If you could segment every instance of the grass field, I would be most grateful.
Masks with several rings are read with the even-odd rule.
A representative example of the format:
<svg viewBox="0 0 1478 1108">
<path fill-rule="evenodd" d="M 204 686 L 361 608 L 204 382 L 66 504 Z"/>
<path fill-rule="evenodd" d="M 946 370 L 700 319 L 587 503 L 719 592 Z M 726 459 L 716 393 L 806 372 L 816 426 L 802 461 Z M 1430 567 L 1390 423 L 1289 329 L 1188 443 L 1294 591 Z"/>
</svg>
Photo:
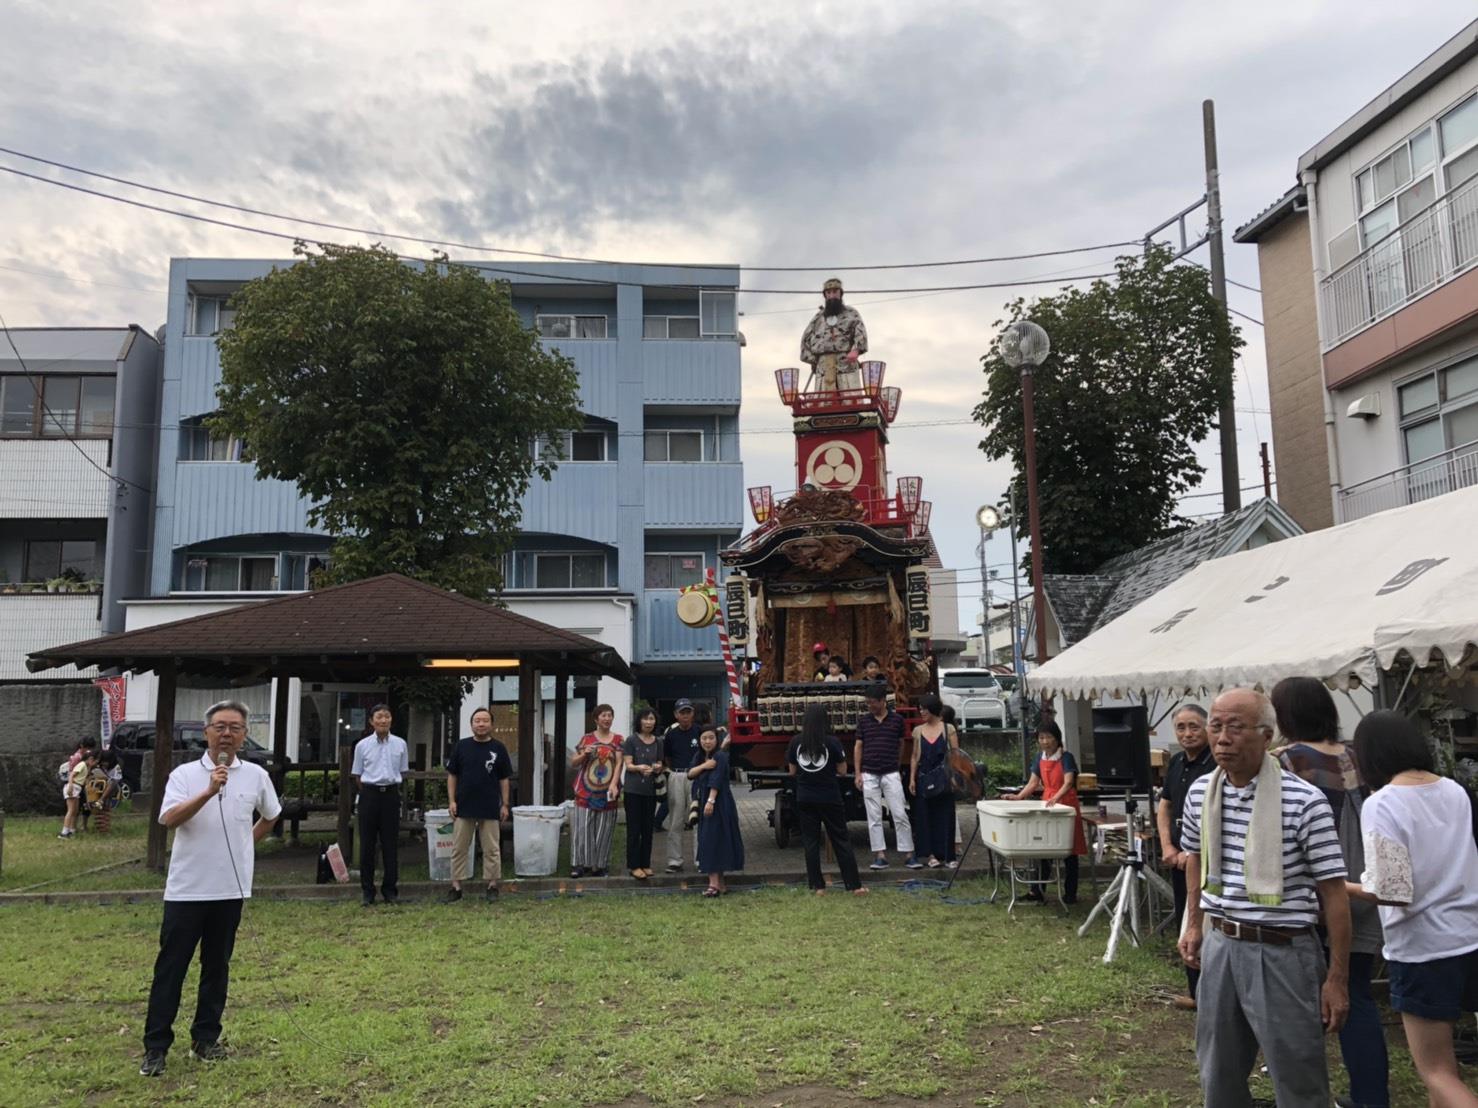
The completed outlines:
<svg viewBox="0 0 1478 1108">
<path fill-rule="evenodd" d="M 501 904 L 423 902 L 364 911 L 355 901 L 256 901 L 248 906 L 236 949 L 225 1039 L 235 1056 L 212 1069 L 192 1062 L 186 1052 L 194 977 L 188 980 L 167 1077 L 150 1083 L 136 1076 L 144 1007 L 161 912 L 158 903 L 93 906 L 0 905 L 0 1105 L 137 1103 L 562 1105 L 599 1104 L 893 1105 L 917 1098 L 948 1105 L 1183 1105 L 1197 1103 L 1191 1018 L 1164 1003 L 1183 978 L 1162 949 L 1126 951 L 1112 967 L 1102 965 L 1103 931 L 1077 939 L 1075 917 L 1027 907 L 1013 920 L 973 881 L 958 885 L 959 902 L 946 903 L 928 889 L 877 886 L 867 898 L 773 887 L 710 901 L 692 894 L 611 892 L 577 897 L 507 896 Z M 9 821 L 5 881 L 79 860 L 64 849 L 55 863 L 27 861 Z M 1395 1052 L 1394 1104 L 1423 1102 L 1403 1050 Z M 1344 1078 L 1331 1048 L 1336 1087 Z"/>
</svg>

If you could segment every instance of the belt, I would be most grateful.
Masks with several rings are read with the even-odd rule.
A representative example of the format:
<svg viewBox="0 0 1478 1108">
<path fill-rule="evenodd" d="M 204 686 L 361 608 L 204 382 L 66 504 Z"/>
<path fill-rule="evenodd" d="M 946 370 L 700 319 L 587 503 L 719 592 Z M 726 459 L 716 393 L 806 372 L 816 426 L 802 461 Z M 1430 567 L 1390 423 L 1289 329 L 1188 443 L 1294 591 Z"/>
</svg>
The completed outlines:
<svg viewBox="0 0 1478 1108">
<path fill-rule="evenodd" d="M 1290 945 L 1299 937 L 1311 934 L 1311 929 L 1307 926 L 1295 928 L 1287 928 L 1241 922 L 1220 917 L 1210 917 L 1210 925 L 1212 929 L 1220 932 L 1231 939 L 1275 945 Z"/>
<path fill-rule="evenodd" d="M 374 784 L 366 783 L 362 784 L 362 790 L 367 791 L 376 791 L 382 793 L 386 793 L 399 790 L 400 782 L 387 784 Z"/>
</svg>

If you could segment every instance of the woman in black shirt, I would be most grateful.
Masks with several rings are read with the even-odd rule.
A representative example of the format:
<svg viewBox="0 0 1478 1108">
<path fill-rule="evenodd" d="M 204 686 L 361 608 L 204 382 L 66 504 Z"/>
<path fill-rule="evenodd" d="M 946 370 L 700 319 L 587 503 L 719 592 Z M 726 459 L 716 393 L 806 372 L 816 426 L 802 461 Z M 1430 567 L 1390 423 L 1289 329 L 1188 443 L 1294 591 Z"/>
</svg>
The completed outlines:
<svg viewBox="0 0 1478 1108">
<path fill-rule="evenodd" d="M 837 773 L 846 771 L 845 754 L 839 741 L 829 731 L 827 710 L 818 703 L 806 707 L 801 731 L 791 742 L 787 751 L 788 770 L 794 779 L 797 810 L 804 849 L 809 887 L 819 894 L 825 891 L 826 884 L 821 869 L 821 833 L 824 826 L 836 856 L 846 888 L 859 896 L 867 892 L 861 881 L 853 847 L 847 834 L 845 816 Z"/>
</svg>

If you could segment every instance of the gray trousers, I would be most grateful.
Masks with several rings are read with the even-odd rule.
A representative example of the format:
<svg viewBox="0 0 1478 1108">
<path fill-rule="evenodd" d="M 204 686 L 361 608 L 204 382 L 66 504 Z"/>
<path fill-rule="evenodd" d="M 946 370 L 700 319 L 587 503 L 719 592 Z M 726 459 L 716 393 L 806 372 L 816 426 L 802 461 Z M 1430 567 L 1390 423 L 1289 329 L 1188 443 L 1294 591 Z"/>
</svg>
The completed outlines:
<svg viewBox="0 0 1478 1108">
<path fill-rule="evenodd" d="M 1251 1108 L 1248 1080 L 1260 1046 L 1272 1081 L 1279 1108 L 1327 1108 L 1331 1101 L 1319 997 L 1326 969 L 1321 946 L 1312 932 L 1296 937 L 1289 946 L 1234 940 L 1211 928 L 1208 916 L 1201 953 L 1201 973 L 1197 994 L 1196 1048 L 1205 1108 Z"/>
<path fill-rule="evenodd" d="M 691 801 L 691 793 L 694 782 L 688 778 L 685 771 L 675 771 L 669 775 L 667 800 L 669 811 L 665 834 L 668 866 L 694 864 L 695 854 L 694 832 L 685 827 Z"/>
<path fill-rule="evenodd" d="M 571 811 L 571 844 L 570 859 L 572 867 L 591 869 L 608 869 L 610 865 L 611 845 L 618 811 L 614 806 L 603 809 L 588 809 L 575 804 Z"/>
</svg>

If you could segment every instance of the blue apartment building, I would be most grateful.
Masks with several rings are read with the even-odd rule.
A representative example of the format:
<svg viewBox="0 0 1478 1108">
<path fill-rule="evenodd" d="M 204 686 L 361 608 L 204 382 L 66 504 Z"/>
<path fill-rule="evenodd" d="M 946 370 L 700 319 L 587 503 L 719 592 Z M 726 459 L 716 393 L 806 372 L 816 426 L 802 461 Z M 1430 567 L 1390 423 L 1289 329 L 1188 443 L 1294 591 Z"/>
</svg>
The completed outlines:
<svg viewBox="0 0 1478 1108">
<path fill-rule="evenodd" d="M 728 692 L 715 629 L 689 630 L 675 618 L 677 591 L 717 567 L 717 552 L 742 532 L 744 496 L 738 432 L 742 344 L 737 325 L 738 267 L 520 262 L 501 274 L 494 263 L 478 263 L 493 278 L 512 282 L 516 309 L 547 346 L 571 357 L 579 371 L 584 426 L 560 446 L 565 457 L 551 481 L 536 483 L 524 500 L 521 536 L 507 563 L 505 600 L 517 611 L 609 642 L 634 664 L 639 686 L 575 687 L 576 700 L 615 704 L 622 730 L 633 699 L 646 700 L 666 716 L 674 699 L 685 695 L 723 710 Z M 171 260 L 147 598 L 130 603 L 130 628 L 306 588 L 311 572 L 328 554 L 331 539 L 308 523 L 308 504 L 292 483 L 257 479 L 253 466 L 240 460 L 240 443 L 210 435 L 201 422 L 214 412 L 221 371 L 215 336 L 232 324 L 229 296 L 243 283 L 290 261 L 188 258 Z M 358 737 L 357 722 L 376 690 L 312 687 L 292 695 L 289 729 L 300 758 L 326 757 L 333 744 Z M 270 690 L 248 690 L 247 702 L 265 724 L 271 707 Z"/>
</svg>

